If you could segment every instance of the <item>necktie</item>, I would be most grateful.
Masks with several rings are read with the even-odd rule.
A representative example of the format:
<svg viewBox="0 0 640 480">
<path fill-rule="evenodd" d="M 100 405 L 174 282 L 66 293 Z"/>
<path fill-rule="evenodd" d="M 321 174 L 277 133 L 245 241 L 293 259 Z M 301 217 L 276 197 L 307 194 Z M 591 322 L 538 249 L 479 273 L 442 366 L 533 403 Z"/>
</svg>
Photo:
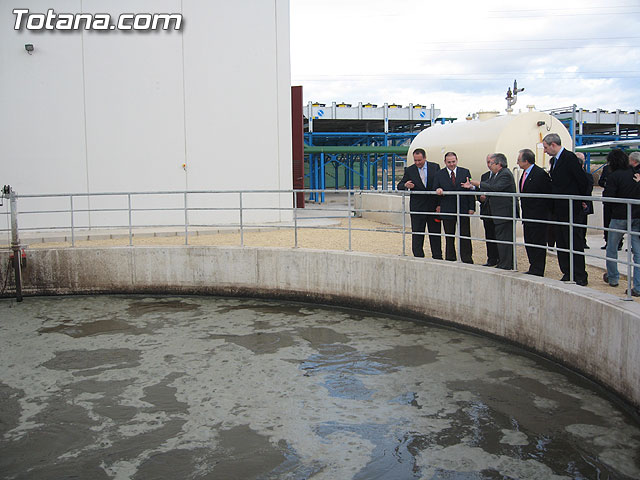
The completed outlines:
<svg viewBox="0 0 640 480">
<path fill-rule="evenodd" d="M 522 191 L 525 181 L 527 177 L 528 173 L 527 174 L 526 170 L 521 181 L 521 183 L 520 190 Z"/>
<path fill-rule="evenodd" d="M 557 160 L 556 156 L 552 157 L 551 162 L 551 169 L 552 171 L 555 167 Z"/>
<path fill-rule="evenodd" d="M 421 179 L 423 184 L 426 186 L 425 171 L 424 167 L 420 169 L 419 170 L 420 177 Z"/>
<path fill-rule="evenodd" d="M 456 178 L 455 176 L 455 172 L 453 171 L 451 171 L 451 181 L 454 186 L 455 184 Z"/>
</svg>

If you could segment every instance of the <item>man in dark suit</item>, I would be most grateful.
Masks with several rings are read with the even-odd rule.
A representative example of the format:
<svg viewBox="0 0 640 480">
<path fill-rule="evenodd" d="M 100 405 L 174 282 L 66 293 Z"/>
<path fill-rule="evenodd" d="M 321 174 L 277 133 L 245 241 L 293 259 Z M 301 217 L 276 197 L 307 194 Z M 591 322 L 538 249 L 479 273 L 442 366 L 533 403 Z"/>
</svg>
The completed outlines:
<svg viewBox="0 0 640 480">
<path fill-rule="evenodd" d="M 428 230 L 432 259 L 442 259 L 441 239 L 440 234 L 442 230 L 435 214 L 438 198 L 434 195 L 413 193 L 434 190 L 433 186 L 436 174 L 439 169 L 438 164 L 426 161 L 426 152 L 419 147 L 413 153 L 414 164 L 406 168 L 403 177 L 397 186 L 398 190 L 411 190 L 410 203 L 412 235 L 412 250 L 414 257 L 425 257 L 423 249 L 425 226 Z"/>
<path fill-rule="evenodd" d="M 497 243 L 499 261 L 497 267 L 501 269 L 509 270 L 513 269 L 513 220 L 509 219 L 513 217 L 514 203 L 516 204 L 516 218 L 518 214 L 518 207 L 513 197 L 487 195 L 487 200 L 491 213 L 495 217 L 508 217 L 506 218 L 493 218 L 495 229 L 496 239 L 504 243 Z M 483 181 L 468 180 L 462 187 L 469 188 L 474 187 L 483 192 L 495 192 L 516 193 L 516 187 L 514 178 L 508 167 L 506 156 L 501 153 L 494 153 L 489 155 L 489 167 L 493 175 L 490 179 Z"/>
<path fill-rule="evenodd" d="M 582 236 L 584 243 L 584 248 L 589 249 L 586 239 L 587 230 L 586 226 L 588 222 L 588 215 L 594 214 L 593 201 L 583 201 L 581 204 L 584 215 L 581 215 L 578 221 L 586 227 L 579 227 L 580 236 Z M 589 184 L 587 195 L 591 196 L 593 191 L 594 181 L 593 175 L 585 169 L 585 156 L 581 151 L 575 154 L 580 163 L 581 168 L 585 171 Z"/>
<path fill-rule="evenodd" d="M 485 232 L 487 256 L 487 262 L 482 266 L 497 266 L 499 257 L 497 243 L 490 241 L 496 239 L 494 221 L 490 218 L 484 218 L 491 216 L 491 212 L 489 204 L 485 195 L 480 195 L 477 197 L 480 204 L 480 212 Z M 490 169 L 481 176 L 481 181 L 489 181 L 493 178 L 493 173 Z M 488 155 L 486 158 L 488 169 L 491 161 Z"/>
<path fill-rule="evenodd" d="M 520 182 L 520 193 L 541 194 L 551 194 L 551 180 L 546 171 L 535 164 L 535 154 L 529 149 L 524 149 L 519 152 L 517 163 L 523 171 Z M 548 221 L 550 213 L 551 200 L 544 198 L 521 197 L 522 218 L 526 219 Z M 544 223 L 531 222 L 523 221 L 524 243 L 537 245 L 546 246 L 548 225 Z M 530 265 L 529 270 L 525 273 L 538 276 L 544 276 L 546 261 L 546 249 L 532 246 L 525 246 Z"/>
<path fill-rule="evenodd" d="M 586 196 L 588 191 L 588 179 L 585 172 L 580 166 L 578 159 L 574 153 L 563 148 L 561 144 L 561 140 L 559 134 L 547 134 L 543 139 L 544 152 L 551 156 L 550 169 L 550 174 L 552 182 L 552 195 L 573 195 Z M 557 255 L 560 268 L 563 274 L 562 281 L 574 280 L 578 285 L 585 286 L 589 283 L 585 267 L 584 242 L 577 227 L 571 228 L 567 225 L 555 225 L 556 246 L 560 249 L 569 249 L 569 235 L 572 235 L 574 255 L 573 254 L 574 278 L 570 277 L 570 258 L 568 252 L 558 251 Z M 569 200 L 554 199 L 552 203 L 553 217 L 557 222 L 569 222 L 570 213 Z M 579 199 L 572 202 L 573 222 L 578 224 L 583 214 L 582 203 Z"/>
<path fill-rule="evenodd" d="M 475 198 L 470 195 L 463 195 L 457 196 L 453 194 L 448 195 L 444 192 L 466 191 L 461 185 L 471 177 L 469 170 L 457 165 L 458 161 L 457 156 L 454 152 L 446 152 L 445 157 L 445 167 L 437 172 L 433 187 L 439 196 L 439 203 L 436 211 L 441 214 L 442 222 L 446 236 L 445 260 L 456 261 L 455 235 L 457 222 L 459 218 L 460 230 L 460 255 L 462 262 L 472 264 L 472 247 L 470 237 L 470 219 L 467 215 L 457 217 L 458 209 L 458 198 L 459 196 L 460 214 L 474 215 L 475 207 Z"/>
</svg>

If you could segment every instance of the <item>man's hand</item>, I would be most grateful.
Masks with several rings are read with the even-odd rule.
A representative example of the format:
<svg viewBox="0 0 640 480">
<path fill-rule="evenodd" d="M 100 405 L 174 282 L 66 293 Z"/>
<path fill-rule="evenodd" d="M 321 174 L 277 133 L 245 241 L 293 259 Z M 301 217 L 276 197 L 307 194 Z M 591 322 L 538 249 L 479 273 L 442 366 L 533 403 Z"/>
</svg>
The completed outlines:
<svg viewBox="0 0 640 480">
<path fill-rule="evenodd" d="M 475 211 L 473 210 L 469 210 L 468 213 L 470 215 L 474 215 Z"/>
<path fill-rule="evenodd" d="M 410 180 L 406 182 L 405 183 L 405 188 L 409 190 L 415 188 L 415 187 L 414 183 Z"/>
<path fill-rule="evenodd" d="M 441 196 L 445 193 L 444 192 L 442 188 L 439 188 L 436 190 L 436 194 Z"/>
<path fill-rule="evenodd" d="M 467 181 L 461 184 L 461 187 L 467 189 L 471 189 L 473 186 L 467 177 Z"/>
<path fill-rule="evenodd" d="M 486 197 L 485 195 L 481 195 L 479 198 L 479 200 L 482 204 L 483 203 L 486 201 Z"/>
<path fill-rule="evenodd" d="M 634 181 L 636 182 L 640 182 L 640 173 L 636 173 L 635 175 L 634 173 Z"/>
<path fill-rule="evenodd" d="M 441 207 L 439 206 L 437 206 L 435 212 L 439 214 L 441 211 Z"/>
</svg>

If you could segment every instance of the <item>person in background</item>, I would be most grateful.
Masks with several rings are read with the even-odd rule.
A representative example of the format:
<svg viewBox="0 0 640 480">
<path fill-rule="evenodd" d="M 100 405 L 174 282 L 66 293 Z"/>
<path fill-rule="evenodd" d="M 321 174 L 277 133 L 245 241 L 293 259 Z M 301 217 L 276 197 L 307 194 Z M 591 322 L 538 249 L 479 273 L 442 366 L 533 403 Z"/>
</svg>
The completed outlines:
<svg viewBox="0 0 640 480">
<path fill-rule="evenodd" d="M 426 161 L 427 157 L 425 150 L 418 147 L 413 153 L 414 164 L 406 168 L 403 177 L 397 185 L 398 190 L 410 190 L 410 213 L 412 232 L 412 252 L 415 257 L 424 257 L 424 240 L 425 226 L 428 230 L 432 259 L 442 259 L 441 238 L 441 227 L 435 215 L 438 199 L 435 195 L 413 193 L 418 192 L 433 191 L 434 180 L 439 167 L 437 163 Z"/>
<path fill-rule="evenodd" d="M 632 168 L 633 168 L 635 174 L 636 173 L 640 173 L 640 151 L 635 151 L 629 154 L 629 163 Z"/>
<path fill-rule="evenodd" d="M 458 195 L 447 195 L 445 192 L 466 191 L 461 185 L 471 177 L 470 170 L 458 166 L 458 158 L 454 152 L 447 152 L 444 158 L 445 168 L 440 169 L 435 176 L 434 188 L 439 196 L 439 204 L 436 211 L 441 215 L 442 222 L 446 236 L 445 260 L 456 261 L 455 235 L 456 231 L 458 207 Z M 470 217 L 465 215 L 473 215 L 475 210 L 475 198 L 470 195 L 459 195 L 460 214 L 459 218 L 460 228 L 460 257 L 462 262 L 472 264 L 472 246 L 470 236 Z"/>
<path fill-rule="evenodd" d="M 604 202 L 603 203 L 602 207 L 603 209 L 603 225 L 605 229 L 603 232 L 603 235 L 605 243 L 601 248 L 602 250 L 606 250 L 608 242 L 608 229 L 611 217 L 610 205 Z M 605 188 L 607 179 L 609 172 L 609 165 L 605 164 L 602 170 L 598 183 L 600 187 Z M 621 236 L 618 247 L 618 251 L 622 250 L 624 240 Z"/>
<path fill-rule="evenodd" d="M 567 281 L 574 280 L 577 285 L 588 286 L 588 275 L 585 268 L 584 241 L 575 224 L 577 219 L 583 214 L 582 202 L 578 200 L 571 201 L 562 199 L 553 199 L 553 218 L 559 222 L 569 222 L 571 212 L 573 212 L 573 226 L 565 225 L 555 225 L 554 228 L 556 244 L 558 249 L 557 256 L 559 265 L 563 274 L 561 281 Z M 552 157 L 550 164 L 550 175 L 552 182 L 552 195 L 567 195 L 586 196 L 589 188 L 588 177 L 581 167 L 578 159 L 574 153 L 564 148 L 561 144 L 561 139 L 558 134 L 552 133 L 546 135 L 543 139 L 543 145 L 545 153 Z M 571 270 L 570 253 L 559 249 L 569 250 L 571 234 L 573 241 L 573 278 L 571 278 Z"/>
<path fill-rule="evenodd" d="M 485 232 L 487 256 L 487 262 L 482 265 L 492 267 L 498 265 L 498 247 L 496 243 L 489 240 L 496 240 L 494 221 L 490 218 L 484 218 L 492 215 L 486 195 L 479 195 L 477 198 L 480 205 L 480 212 Z M 494 175 L 490 168 L 491 161 L 489 154 L 486 159 L 487 167 L 490 169 L 481 176 L 481 181 L 490 181 Z"/>
<path fill-rule="evenodd" d="M 579 227 L 578 230 L 580 231 L 584 241 L 584 248 L 589 249 L 586 239 L 588 216 L 594 213 L 593 202 L 591 201 L 582 201 L 582 207 L 583 215 L 580 215 L 576 220 L 576 222 L 585 225 L 585 227 Z M 585 155 L 581 152 L 577 152 L 576 155 L 579 161 L 589 180 L 588 196 L 592 195 L 594 182 L 593 175 L 585 169 Z"/>
<path fill-rule="evenodd" d="M 607 163 L 609 167 L 609 172 L 603 197 L 614 198 L 640 199 L 640 184 L 634 180 L 635 173 L 629 162 L 628 156 L 621 149 L 614 149 L 607 155 Z M 631 205 L 631 225 L 628 224 L 628 206 L 623 203 L 609 203 L 610 207 L 611 217 L 609 228 L 617 230 L 631 230 L 631 246 L 633 257 L 634 264 L 640 263 L 640 205 Z M 619 282 L 619 272 L 617 263 L 618 253 L 616 246 L 624 233 L 616 231 L 609 231 L 609 240 L 606 253 L 607 259 L 607 271 L 603 276 L 603 280 L 611 286 L 616 287 Z M 633 267 L 633 285 L 631 294 L 635 297 L 640 297 L 640 267 Z"/>
<path fill-rule="evenodd" d="M 521 197 L 520 201 L 522 210 L 524 241 L 529 244 L 545 246 L 547 242 L 547 236 L 548 224 L 525 220 L 549 220 L 551 201 L 546 198 Z M 523 171 L 520 182 L 519 189 L 521 193 L 538 194 L 549 194 L 551 190 L 551 179 L 545 170 L 535 164 L 535 153 L 529 149 L 524 149 L 519 151 L 517 163 Z M 525 246 L 530 266 L 527 274 L 539 276 L 544 276 L 546 264 L 546 249 L 533 246 Z"/>
<path fill-rule="evenodd" d="M 513 243 L 514 239 L 513 230 L 513 205 L 516 204 L 516 218 L 518 214 L 518 206 L 513 197 L 505 196 L 489 196 L 486 197 L 493 217 L 508 217 L 506 218 L 493 218 L 495 229 L 496 239 L 502 242 L 497 244 L 499 260 L 497 268 L 508 270 L 513 269 Z M 516 193 L 516 187 L 513 175 L 508 168 L 506 156 L 501 153 L 494 153 L 489 155 L 489 167 L 493 175 L 491 179 L 482 182 L 469 179 L 461 187 L 470 189 L 474 188 L 484 192 L 497 192 Z"/>
</svg>

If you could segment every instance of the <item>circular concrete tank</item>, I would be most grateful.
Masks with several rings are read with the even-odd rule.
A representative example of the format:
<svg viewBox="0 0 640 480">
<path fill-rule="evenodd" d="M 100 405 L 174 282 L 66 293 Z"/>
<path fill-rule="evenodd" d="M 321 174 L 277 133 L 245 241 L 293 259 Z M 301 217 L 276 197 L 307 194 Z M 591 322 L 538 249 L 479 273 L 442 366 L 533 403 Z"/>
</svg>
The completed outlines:
<svg viewBox="0 0 640 480">
<path fill-rule="evenodd" d="M 640 477 L 637 455 L 640 431 L 635 420 L 582 377 L 514 347 L 487 338 L 402 317 L 302 303 L 243 298 L 129 295 L 30 298 L 18 306 L 11 299 L 0 300 L 0 478 L 61 479 L 140 479 L 389 480 L 448 479 L 469 480 L 502 478 L 544 480 L 607 478 L 620 480 Z"/>
<path fill-rule="evenodd" d="M 453 151 L 457 154 L 460 166 L 470 169 L 473 178 L 478 179 L 486 170 L 486 156 L 491 153 L 499 152 L 506 155 L 509 163 L 509 168 L 515 167 L 518 151 L 527 147 L 536 153 L 536 163 L 543 167 L 548 166 L 549 157 L 543 153 L 542 138 L 549 133 L 556 133 L 560 135 L 563 146 L 572 149 L 573 145 L 570 134 L 561 122 L 552 116 L 542 112 L 532 111 L 518 114 L 497 116 L 497 112 L 481 112 L 476 119 L 442 125 L 436 125 L 421 132 L 412 142 L 409 149 L 408 160 L 411 164 L 413 151 L 417 148 L 422 148 L 427 152 L 428 160 L 443 165 L 445 152 Z"/>
</svg>

